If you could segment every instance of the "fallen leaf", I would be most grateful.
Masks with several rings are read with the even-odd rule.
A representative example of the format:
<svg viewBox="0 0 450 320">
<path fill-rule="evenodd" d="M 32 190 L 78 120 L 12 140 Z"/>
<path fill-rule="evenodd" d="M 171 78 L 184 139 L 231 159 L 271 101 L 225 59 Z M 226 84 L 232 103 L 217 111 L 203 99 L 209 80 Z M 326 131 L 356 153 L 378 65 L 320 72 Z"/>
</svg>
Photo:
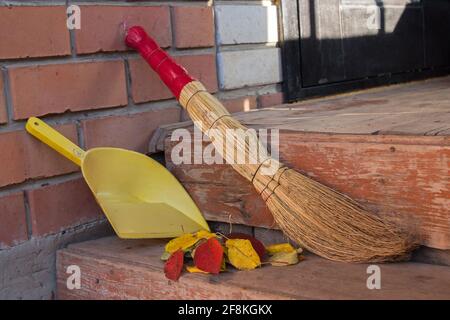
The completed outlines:
<svg viewBox="0 0 450 320">
<path fill-rule="evenodd" d="M 250 270 L 260 266 L 261 265 L 261 261 L 258 254 L 253 247 L 250 240 L 242 239 L 228 239 L 225 244 L 228 249 L 228 258 L 231 264 L 236 268 L 240 270 Z"/>
<path fill-rule="evenodd" d="M 178 250 L 188 251 L 192 247 L 201 239 L 208 239 L 216 236 L 216 235 L 205 230 L 201 230 L 195 233 L 188 233 L 173 239 L 167 243 L 165 247 L 165 251 L 172 253 Z"/>
<path fill-rule="evenodd" d="M 195 266 L 202 270 L 213 274 L 217 274 L 220 272 L 222 264 L 224 251 L 219 241 L 215 238 L 210 238 L 205 242 L 196 247 L 194 254 L 194 262 Z"/>
<path fill-rule="evenodd" d="M 166 262 L 164 266 L 164 270 L 166 278 L 171 279 L 169 280 L 177 281 L 180 277 L 183 266 L 184 258 L 184 252 L 181 250 L 175 251 L 177 252 L 172 253 L 170 257 Z"/>
<path fill-rule="evenodd" d="M 179 250 L 183 250 L 184 251 L 188 249 L 194 245 L 199 240 L 192 234 L 185 234 L 183 235 L 178 237 L 171 240 L 166 244 L 165 249 L 166 252 L 172 253 Z"/>
<path fill-rule="evenodd" d="M 200 240 L 201 239 L 209 239 L 213 237 L 217 237 L 217 235 L 208 231 L 204 230 L 200 230 L 194 234 L 196 238 Z"/>
<path fill-rule="evenodd" d="M 278 252 L 271 256 L 268 261 L 272 266 L 285 266 L 297 264 L 299 262 L 298 255 L 297 251 L 295 249 L 294 251 L 286 252 Z"/>
<path fill-rule="evenodd" d="M 253 247 L 258 254 L 260 258 L 260 260 L 263 260 L 265 256 L 266 252 L 266 250 L 262 242 L 254 237 L 250 235 L 243 233 L 231 233 L 226 236 L 229 239 L 246 239 L 250 241 Z"/>
<path fill-rule="evenodd" d="M 204 271 L 195 266 L 186 266 L 187 271 L 191 273 L 203 273 L 208 274 L 209 272 Z M 226 271 L 226 263 L 224 258 L 222 261 L 220 272 L 225 271 Z"/>
<path fill-rule="evenodd" d="M 190 273 L 202 273 L 207 274 L 209 273 L 202 270 L 195 266 L 186 266 L 186 270 Z"/>
<path fill-rule="evenodd" d="M 266 247 L 267 252 L 272 255 L 273 254 L 281 252 L 295 252 L 296 250 L 291 244 L 287 243 L 282 243 L 280 244 L 274 244 Z"/>
</svg>

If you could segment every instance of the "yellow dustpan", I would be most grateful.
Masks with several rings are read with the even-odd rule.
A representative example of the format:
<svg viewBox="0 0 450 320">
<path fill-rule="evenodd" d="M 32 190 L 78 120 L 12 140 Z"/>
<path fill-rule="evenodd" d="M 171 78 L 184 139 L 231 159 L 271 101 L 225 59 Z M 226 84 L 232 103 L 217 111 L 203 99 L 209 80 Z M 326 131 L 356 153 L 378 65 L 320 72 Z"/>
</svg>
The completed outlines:
<svg viewBox="0 0 450 320">
<path fill-rule="evenodd" d="M 118 236 L 122 238 L 156 238 L 175 237 L 185 233 L 195 232 L 203 229 L 209 231 L 208 225 L 194 202 L 176 178 L 163 166 L 154 160 L 140 153 L 117 148 L 94 148 L 86 152 L 39 119 L 33 117 L 28 119 L 26 126 L 28 132 L 73 162 L 80 166 L 85 179 L 98 202 Z"/>
</svg>

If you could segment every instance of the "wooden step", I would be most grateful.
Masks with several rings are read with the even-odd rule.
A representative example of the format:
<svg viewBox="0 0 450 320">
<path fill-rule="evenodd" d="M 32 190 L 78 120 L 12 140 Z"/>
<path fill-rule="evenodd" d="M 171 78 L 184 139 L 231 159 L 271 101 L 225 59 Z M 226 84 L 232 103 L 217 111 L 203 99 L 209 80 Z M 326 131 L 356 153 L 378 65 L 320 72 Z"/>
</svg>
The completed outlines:
<svg viewBox="0 0 450 320">
<path fill-rule="evenodd" d="M 255 129 L 275 128 L 280 130 L 280 157 L 282 161 L 316 180 L 356 199 L 374 211 L 393 218 L 421 237 L 422 244 L 437 249 L 450 249 L 450 77 L 446 77 L 403 85 L 392 86 L 349 94 L 313 100 L 269 109 L 257 110 L 235 115 L 241 122 Z M 272 216 L 251 184 L 227 165 L 187 164 L 174 165 L 170 154 L 179 141 L 170 141 L 171 133 L 178 128 L 193 130 L 192 122 L 162 126 L 149 144 L 151 151 L 164 150 L 167 166 L 183 184 L 208 220 L 236 223 L 263 227 L 276 228 Z"/>
<path fill-rule="evenodd" d="M 391 264 L 380 264 L 381 276 L 381 289 L 367 289 L 367 264 L 349 264 L 332 262 L 307 253 L 305 260 L 295 266 L 285 267 L 265 266 L 259 269 L 250 271 L 231 271 L 214 276 L 210 275 L 183 273 L 178 283 L 166 280 L 163 270 L 163 263 L 160 258 L 165 242 L 161 240 L 121 240 L 114 236 L 72 245 L 57 253 L 57 298 L 62 299 L 450 299 L 450 267 L 407 262 Z M 67 289 L 67 266 L 79 266 L 81 273 L 81 289 Z"/>
</svg>

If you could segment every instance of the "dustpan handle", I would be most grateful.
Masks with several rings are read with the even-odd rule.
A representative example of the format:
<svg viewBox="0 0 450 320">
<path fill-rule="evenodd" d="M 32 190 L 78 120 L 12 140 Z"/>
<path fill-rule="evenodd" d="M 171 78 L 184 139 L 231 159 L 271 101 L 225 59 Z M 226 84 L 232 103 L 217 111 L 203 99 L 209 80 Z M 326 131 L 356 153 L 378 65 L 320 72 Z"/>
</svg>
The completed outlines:
<svg viewBox="0 0 450 320">
<path fill-rule="evenodd" d="M 41 120 L 35 117 L 28 118 L 26 125 L 26 129 L 28 133 L 29 133 L 59 153 L 79 166 L 81 166 L 82 159 L 84 159 L 85 151 L 55 130 L 49 126 Z"/>
</svg>

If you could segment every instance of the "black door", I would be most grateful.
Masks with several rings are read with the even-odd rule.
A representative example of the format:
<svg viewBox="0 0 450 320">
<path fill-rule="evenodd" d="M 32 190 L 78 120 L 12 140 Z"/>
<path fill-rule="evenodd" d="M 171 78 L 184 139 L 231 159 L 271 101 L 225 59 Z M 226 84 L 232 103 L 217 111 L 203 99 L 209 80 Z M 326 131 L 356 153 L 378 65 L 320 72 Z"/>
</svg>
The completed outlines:
<svg viewBox="0 0 450 320">
<path fill-rule="evenodd" d="M 448 72 L 450 61 L 450 1 L 445 0 L 282 0 L 282 16 L 284 41 L 283 46 L 285 89 L 289 101 L 303 96 L 309 91 L 315 94 L 327 93 L 332 88 L 345 88 L 347 83 L 381 83 L 401 79 L 401 75 L 409 75 L 404 79 L 410 79 L 412 74 L 420 74 L 426 71 Z M 292 23 L 297 18 L 298 24 Z"/>
</svg>

